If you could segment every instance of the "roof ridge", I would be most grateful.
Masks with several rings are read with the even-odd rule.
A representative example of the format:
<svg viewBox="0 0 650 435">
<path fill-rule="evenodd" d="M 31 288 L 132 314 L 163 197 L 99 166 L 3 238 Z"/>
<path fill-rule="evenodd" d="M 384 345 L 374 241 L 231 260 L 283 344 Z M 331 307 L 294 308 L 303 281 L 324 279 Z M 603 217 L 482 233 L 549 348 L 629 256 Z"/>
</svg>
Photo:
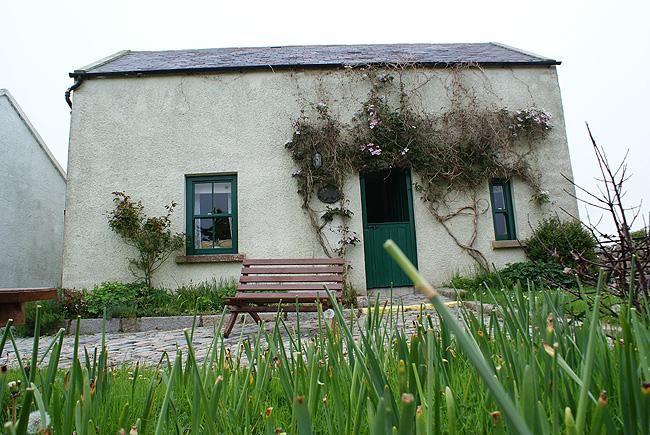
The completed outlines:
<svg viewBox="0 0 650 435">
<path fill-rule="evenodd" d="M 18 115 L 41 148 L 42 148 L 46 155 L 65 181 L 67 181 L 67 177 L 66 173 L 45 143 L 39 133 L 31 123 L 22 109 L 8 89 L 0 89 L 0 96 L 5 96 Z"/>
</svg>

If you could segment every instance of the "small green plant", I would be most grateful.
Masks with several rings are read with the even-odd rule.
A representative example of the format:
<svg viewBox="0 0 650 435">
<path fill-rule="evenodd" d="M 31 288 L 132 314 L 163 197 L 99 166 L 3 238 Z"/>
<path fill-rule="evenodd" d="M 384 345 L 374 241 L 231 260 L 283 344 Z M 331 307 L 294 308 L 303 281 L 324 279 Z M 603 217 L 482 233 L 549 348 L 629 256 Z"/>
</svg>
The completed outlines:
<svg viewBox="0 0 650 435">
<path fill-rule="evenodd" d="M 203 313 L 216 313 L 221 312 L 224 306 L 225 298 L 235 295 L 237 284 L 236 279 L 222 279 L 218 280 L 213 278 L 212 280 L 182 286 L 177 289 L 173 296 L 174 303 L 182 313 L 189 314 L 196 312 Z"/>
<path fill-rule="evenodd" d="M 581 258 L 591 262 L 596 259 L 596 253 L 597 241 L 589 231 L 584 227 L 580 221 L 574 219 L 568 220 L 561 220 L 555 216 L 542 221 L 534 230 L 532 235 L 526 241 L 526 253 L 532 261 L 549 264 L 554 263 L 563 267 L 576 268 L 581 262 Z"/>
<path fill-rule="evenodd" d="M 344 307 L 353 308 L 358 307 L 358 290 L 351 284 L 346 282 L 343 287 L 341 303 Z"/>
<path fill-rule="evenodd" d="M 184 245 L 185 238 L 183 233 L 174 233 L 171 229 L 171 215 L 177 204 L 173 202 L 165 206 L 166 214 L 158 217 L 148 217 L 144 212 L 144 207 L 141 201 L 134 202 L 125 192 L 113 192 L 115 208 L 108 212 L 108 220 L 110 228 L 124 239 L 126 243 L 138 251 L 138 257 L 130 259 L 131 272 L 137 277 L 143 279 L 148 287 L 152 287 L 152 275 L 165 261 L 173 253 L 180 250 Z"/>
<path fill-rule="evenodd" d="M 495 288 L 500 287 L 501 283 L 496 273 L 478 269 L 473 276 L 466 276 L 456 275 L 450 280 L 449 285 L 457 289 L 462 289 L 474 294 L 477 293 L 483 292 L 487 286 Z"/>
<path fill-rule="evenodd" d="M 120 313 L 130 312 L 126 307 L 131 307 L 136 308 L 137 294 L 147 288 L 146 284 L 142 283 L 136 283 L 128 284 L 117 282 L 105 282 L 93 289 L 93 291 L 88 293 L 85 300 L 87 313 L 92 317 L 102 317 L 105 309 L 109 316 L 114 316 L 118 317 Z"/>
<path fill-rule="evenodd" d="M 538 287 L 545 286 L 577 286 L 575 277 L 569 273 L 566 273 L 562 267 L 556 263 L 551 263 L 527 261 L 509 264 L 498 272 L 499 276 L 506 282 L 511 285 L 520 283 L 525 287 L 528 281 Z"/>
<path fill-rule="evenodd" d="M 36 309 L 37 305 L 41 305 L 40 314 L 40 331 L 44 334 L 52 334 L 57 332 L 64 324 L 65 317 L 63 308 L 58 299 L 37 301 L 25 303 L 25 323 L 17 326 L 17 334 L 23 336 L 32 336 L 34 330 L 36 318 Z"/>
<path fill-rule="evenodd" d="M 88 317 L 87 306 L 86 301 L 88 293 L 85 289 L 78 290 L 73 288 L 74 289 L 60 289 L 58 295 L 58 299 L 63 309 L 64 315 L 66 319 L 74 319 L 78 316 L 84 317 Z"/>
</svg>

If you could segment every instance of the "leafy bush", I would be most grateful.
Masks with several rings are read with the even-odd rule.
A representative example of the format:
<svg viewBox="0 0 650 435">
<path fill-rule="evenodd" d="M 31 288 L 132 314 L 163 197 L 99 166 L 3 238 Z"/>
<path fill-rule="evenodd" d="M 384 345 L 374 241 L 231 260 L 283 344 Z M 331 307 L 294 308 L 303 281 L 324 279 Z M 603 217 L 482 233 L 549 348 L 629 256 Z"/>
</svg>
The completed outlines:
<svg viewBox="0 0 650 435">
<path fill-rule="evenodd" d="M 52 300 L 36 301 L 25 303 L 25 323 L 16 327 L 18 334 L 22 336 L 33 336 L 36 312 L 36 306 L 41 304 L 40 319 L 40 327 L 41 334 L 52 334 L 57 332 L 64 324 L 65 317 L 63 308 L 57 299 Z"/>
<path fill-rule="evenodd" d="M 575 278 L 570 274 L 565 273 L 562 267 L 556 263 L 548 263 L 527 261 L 509 264 L 503 269 L 499 271 L 499 275 L 504 281 L 511 285 L 520 282 L 524 287 L 528 281 L 537 286 L 546 285 L 561 285 L 570 286 L 575 284 Z"/>
<path fill-rule="evenodd" d="M 85 289 L 80 290 L 72 289 L 62 289 L 59 291 L 58 300 L 62 307 L 64 315 L 66 319 L 73 319 L 79 316 L 84 317 L 88 317 L 86 300 L 88 293 Z"/>
<path fill-rule="evenodd" d="M 152 287 L 152 275 L 170 255 L 184 247 L 184 233 L 172 233 L 171 228 L 171 215 L 176 205 L 175 201 L 165 207 L 167 213 L 159 217 L 148 217 L 144 212 L 144 207 L 141 201 L 135 202 L 123 192 L 113 192 L 115 208 L 108 213 L 108 219 L 110 228 L 122 237 L 128 245 L 137 249 L 139 258 L 130 259 L 130 265 L 134 274 L 139 278 L 143 278 L 148 287 Z"/>
<path fill-rule="evenodd" d="M 534 231 L 531 237 L 526 240 L 526 253 L 531 260 L 542 263 L 555 263 L 565 267 L 575 268 L 579 264 L 578 259 L 581 257 L 588 260 L 594 260 L 596 256 L 596 250 L 597 242 L 591 233 L 577 220 L 562 221 L 555 216 L 542 221 Z"/>
<path fill-rule="evenodd" d="M 138 294 L 148 287 L 143 283 L 134 283 L 128 284 L 117 282 L 105 282 L 95 288 L 86 295 L 86 312 L 92 317 L 102 317 L 105 308 L 109 317 L 119 313 L 123 313 L 126 307 L 130 306 L 136 308 L 137 306 L 136 302 Z"/>
<path fill-rule="evenodd" d="M 462 289 L 472 293 L 478 293 L 484 291 L 486 285 L 492 287 L 501 287 L 501 283 L 497 274 L 493 272 L 481 271 L 470 277 L 457 275 L 451 279 L 449 285 L 457 289 Z"/>
</svg>

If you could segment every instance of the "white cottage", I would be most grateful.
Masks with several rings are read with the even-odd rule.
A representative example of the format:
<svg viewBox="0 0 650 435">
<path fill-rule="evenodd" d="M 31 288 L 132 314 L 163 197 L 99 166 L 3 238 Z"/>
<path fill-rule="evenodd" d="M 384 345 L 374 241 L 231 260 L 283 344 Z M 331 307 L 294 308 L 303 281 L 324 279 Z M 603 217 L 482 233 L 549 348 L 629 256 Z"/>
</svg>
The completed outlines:
<svg viewBox="0 0 650 435">
<path fill-rule="evenodd" d="M 65 173 L 16 101 L 7 89 L 0 89 L 0 192 L 0 242 L 3 252 L 0 262 L 0 288 L 33 287 L 53 287 L 61 284 L 66 177 Z"/>
<path fill-rule="evenodd" d="M 349 281 L 360 290 L 409 284 L 388 260 L 380 245 L 388 237 L 395 239 L 428 278 L 439 285 L 457 273 L 472 271 L 480 261 L 498 266 L 526 259 L 518 240 L 525 239 L 537 221 L 562 209 L 576 213 L 576 201 L 564 191 L 573 188 L 562 176 L 572 176 L 556 67 L 560 62 L 495 43 L 473 44 L 440 44 L 276 47 L 190 50 L 150 52 L 124 51 L 70 73 L 76 81 L 67 94 L 72 108 L 69 155 L 63 282 L 65 287 L 89 287 L 106 280 L 132 280 L 127 261 L 134 254 L 108 226 L 105 212 L 112 207 L 112 191 L 124 191 L 145 204 L 148 214 L 163 214 L 163 205 L 176 200 L 180 210 L 173 215 L 174 229 L 187 233 L 187 248 L 155 273 L 155 284 L 173 288 L 184 283 L 239 274 L 242 258 L 311 258 L 331 255 L 343 245 L 349 266 Z M 538 119 L 552 114 L 551 127 L 532 144 L 512 139 L 518 160 L 509 166 L 514 172 L 483 180 L 470 191 L 446 191 L 444 206 L 427 196 L 427 181 L 403 159 L 396 165 L 373 170 L 372 157 L 380 154 L 384 143 L 361 143 L 354 165 L 339 186 L 316 186 L 307 201 L 299 189 L 297 162 L 291 152 L 300 119 L 319 123 L 324 106 L 339 125 L 364 124 L 368 135 L 376 121 L 368 96 L 398 103 L 399 89 L 408 89 L 410 103 L 438 123 L 459 104 L 465 104 L 465 113 L 504 113 L 523 124 L 533 119 L 545 129 L 550 126 Z M 332 165 L 330 154 L 313 149 L 313 173 Z M 381 91 L 372 81 L 387 82 L 393 90 Z M 348 128 L 346 141 L 354 142 L 353 128 Z M 333 216 L 333 209 L 344 210 L 347 217 Z M 400 148 L 406 160 L 409 146 L 404 143 Z M 474 207 L 469 214 L 464 203 L 470 199 Z"/>
</svg>

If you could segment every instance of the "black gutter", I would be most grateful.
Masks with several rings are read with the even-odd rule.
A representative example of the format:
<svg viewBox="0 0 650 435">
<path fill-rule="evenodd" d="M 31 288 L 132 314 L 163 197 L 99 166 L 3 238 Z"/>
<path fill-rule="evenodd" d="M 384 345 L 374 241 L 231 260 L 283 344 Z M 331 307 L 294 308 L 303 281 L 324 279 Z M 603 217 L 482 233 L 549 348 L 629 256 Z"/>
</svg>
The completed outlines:
<svg viewBox="0 0 650 435">
<path fill-rule="evenodd" d="M 79 71 L 75 71 L 76 76 L 70 76 L 75 78 L 75 82 L 65 92 L 65 99 L 69 107 L 72 109 L 73 104 L 71 98 L 71 93 L 80 87 L 83 81 L 86 77 L 84 72 Z"/>
<path fill-rule="evenodd" d="M 375 66 L 384 67 L 399 64 L 397 63 L 381 62 L 350 65 L 338 63 L 326 64 L 289 64 L 267 65 L 253 65 L 210 67 L 158 69 L 142 70 L 112 71 L 101 72 L 75 71 L 68 75 L 73 78 L 110 77 L 121 76 L 139 76 L 150 75 L 204 73 L 259 70 L 318 69 L 322 69 L 341 68 L 351 66 L 354 68 L 359 68 L 367 66 Z M 534 66 L 551 66 L 560 65 L 562 62 L 551 59 L 547 59 L 536 62 L 426 62 L 420 62 L 410 63 L 410 65 L 428 67 L 448 67 L 462 65 L 471 65 L 489 67 Z"/>
</svg>

